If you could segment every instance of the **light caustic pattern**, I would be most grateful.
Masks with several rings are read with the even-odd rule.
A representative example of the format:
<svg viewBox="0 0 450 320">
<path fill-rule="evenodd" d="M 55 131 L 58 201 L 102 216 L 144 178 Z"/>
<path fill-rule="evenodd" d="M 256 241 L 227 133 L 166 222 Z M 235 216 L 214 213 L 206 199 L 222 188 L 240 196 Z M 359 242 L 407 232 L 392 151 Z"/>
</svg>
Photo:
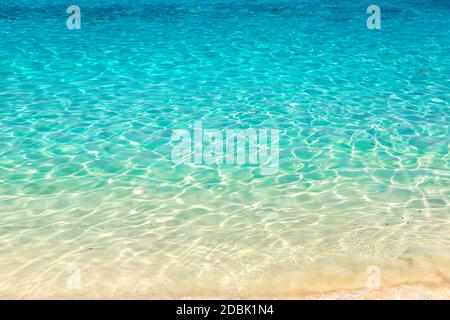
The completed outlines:
<svg viewBox="0 0 450 320">
<path fill-rule="evenodd" d="M 450 9 L 448 1 L 380 1 L 382 29 L 368 30 L 366 1 L 117 1 L 77 1 L 81 11 L 81 29 L 66 29 L 68 4 L 55 1 L 2 0 L 0 15 L 0 290 L 0 297 L 153 297 L 289 297 L 366 294 L 369 265 L 381 269 L 381 287 L 407 289 L 406 284 L 438 289 L 441 296 L 448 290 L 450 241 L 449 124 Z M 170 158 L 174 143 L 170 142 L 174 129 L 190 129 L 199 120 L 205 129 L 221 130 L 254 128 L 279 130 L 279 169 L 274 175 L 261 175 L 257 164 L 174 164 Z"/>
</svg>

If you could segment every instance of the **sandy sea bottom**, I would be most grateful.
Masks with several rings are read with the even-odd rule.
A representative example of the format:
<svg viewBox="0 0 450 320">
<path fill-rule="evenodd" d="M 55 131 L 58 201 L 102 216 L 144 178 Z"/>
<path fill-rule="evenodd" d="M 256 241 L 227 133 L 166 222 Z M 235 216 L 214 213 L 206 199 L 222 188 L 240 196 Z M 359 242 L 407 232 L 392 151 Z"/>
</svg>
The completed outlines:
<svg viewBox="0 0 450 320">
<path fill-rule="evenodd" d="M 388 213 L 380 213 L 369 222 L 366 217 L 349 220 L 337 213 L 307 214 L 308 210 L 290 209 L 286 197 L 282 212 L 276 209 L 263 212 L 249 208 L 244 220 L 240 210 L 217 209 L 212 199 L 202 207 L 186 210 L 186 196 L 176 197 L 180 207 L 170 209 L 162 203 L 151 210 L 144 193 L 138 196 L 133 194 L 128 207 L 117 206 L 117 197 L 111 196 L 111 202 L 103 208 L 80 212 L 69 208 L 64 216 L 58 209 L 44 217 L 40 213 L 27 219 L 28 226 L 16 227 L 15 237 L 4 243 L 11 248 L 2 255 L 2 281 L 0 291 L 2 298 L 95 298 L 99 299 L 224 298 L 307 298 L 322 299 L 407 298 L 428 299 L 449 298 L 449 275 L 450 257 L 448 247 L 440 243 L 446 232 L 439 220 L 406 210 L 407 223 L 402 217 L 390 218 Z M 88 202 L 71 202 L 71 206 L 89 206 Z M 45 205 L 51 203 L 50 199 L 42 200 Z M 221 195 L 219 202 L 224 203 Z"/>
</svg>

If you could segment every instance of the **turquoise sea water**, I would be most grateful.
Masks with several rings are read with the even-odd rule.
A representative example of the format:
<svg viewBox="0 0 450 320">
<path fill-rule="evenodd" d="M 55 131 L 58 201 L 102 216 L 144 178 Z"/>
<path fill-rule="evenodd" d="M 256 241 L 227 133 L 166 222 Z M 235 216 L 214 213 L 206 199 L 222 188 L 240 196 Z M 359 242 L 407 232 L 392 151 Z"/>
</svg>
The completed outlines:
<svg viewBox="0 0 450 320">
<path fill-rule="evenodd" d="M 174 1 L 61 1 L 1 0 L 0 13 L 0 297 L 267 297 L 316 295 L 337 290 L 366 288 L 368 265 L 381 268 L 383 286 L 421 283 L 448 289 L 450 257 L 449 91 L 450 87 L 450 1 L 376 1 L 212 1 L 186 0 Z M 202 121 L 203 127 L 217 130 L 253 128 L 279 129 L 280 169 L 273 175 L 262 176 L 255 165 L 174 164 L 171 160 L 173 129 L 192 129 L 195 121 Z M 372 3 L 381 7 L 381 30 L 366 29 L 366 8 Z M 72 3 L 81 7 L 81 30 L 66 29 L 67 7 Z M 75 269 L 81 276 L 80 290 L 66 285 Z"/>
</svg>

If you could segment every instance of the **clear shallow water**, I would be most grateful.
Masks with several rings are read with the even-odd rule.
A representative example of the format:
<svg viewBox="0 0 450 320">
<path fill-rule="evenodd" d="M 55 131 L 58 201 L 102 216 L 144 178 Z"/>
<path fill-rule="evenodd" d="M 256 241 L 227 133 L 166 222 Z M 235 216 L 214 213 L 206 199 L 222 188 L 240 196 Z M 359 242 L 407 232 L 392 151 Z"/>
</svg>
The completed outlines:
<svg viewBox="0 0 450 320">
<path fill-rule="evenodd" d="M 82 11 L 82 30 L 66 30 L 65 1 L 4 1 L 0 5 L 0 297 L 263 297 L 315 295 L 337 290 L 366 288 L 368 265 L 380 266 L 383 286 L 423 283 L 448 289 L 450 238 L 449 124 L 450 8 L 447 1 L 420 1 L 377 2 L 382 11 L 382 30 L 366 30 L 366 3 L 361 1 L 116 1 L 77 1 Z M 276 175 L 261 176 L 253 165 L 175 165 L 170 161 L 172 129 L 189 129 L 197 119 L 207 128 L 271 128 L 280 130 L 280 167 Z M 81 290 L 70 290 L 66 287 L 68 267 L 73 264 L 81 270 Z"/>
</svg>

